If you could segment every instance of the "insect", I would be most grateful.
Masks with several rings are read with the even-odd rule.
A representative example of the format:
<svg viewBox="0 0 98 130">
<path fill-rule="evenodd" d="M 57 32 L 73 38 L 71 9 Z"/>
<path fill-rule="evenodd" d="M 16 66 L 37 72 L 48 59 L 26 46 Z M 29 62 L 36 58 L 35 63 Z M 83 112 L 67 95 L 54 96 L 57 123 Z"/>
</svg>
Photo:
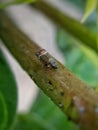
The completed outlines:
<svg viewBox="0 0 98 130">
<path fill-rule="evenodd" d="M 39 59 L 40 61 L 44 63 L 45 66 L 47 66 L 47 68 L 53 67 L 51 68 L 57 69 L 58 67 L 56 62 L 48 53 L 45 49 L 43 49 L 39 50 L 36 54 L 36 55 Z"/>
</svg>

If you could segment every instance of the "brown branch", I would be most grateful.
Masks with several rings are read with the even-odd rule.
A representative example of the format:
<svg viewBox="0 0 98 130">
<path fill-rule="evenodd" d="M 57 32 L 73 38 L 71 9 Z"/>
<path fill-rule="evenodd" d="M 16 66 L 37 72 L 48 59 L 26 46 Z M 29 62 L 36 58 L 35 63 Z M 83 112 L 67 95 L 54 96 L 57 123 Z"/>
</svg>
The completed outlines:
<svg viewBox="0 0 98 130">
<path fill-rule="evenodd" d="M 51 67 L 47 68 L 37 57 L 35 53 L 39 51 L 40 47 L 33 41 L 32 41 L 23 33 L 18 29 L 7 15 L 2 11 L 0 11 L 0 36 L 2 40 L 7 47 L 13 55 L 17 60 L 21 66 L 28 74 L 32 79 L 39 87 L 41 89 L 48 95 L 51 99 L 69 118 L 75 122 L 80 126 L 81 130 L 97 130 L 98 126 L 98 95 L 94 90 L 90 88 L 73 74 L 67 69 L 59 62 L 55 59 L 58 65 L 58 66 L 57 70 Z M 49 57 L 53 57 L 52 56 L 48 54 Z"/>
</svg>

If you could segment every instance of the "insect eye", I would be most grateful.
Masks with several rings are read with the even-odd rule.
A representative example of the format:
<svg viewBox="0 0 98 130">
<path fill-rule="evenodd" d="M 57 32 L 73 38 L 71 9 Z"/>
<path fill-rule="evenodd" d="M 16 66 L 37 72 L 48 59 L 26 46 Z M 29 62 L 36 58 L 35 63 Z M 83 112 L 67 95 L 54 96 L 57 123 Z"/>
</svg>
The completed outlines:
<svg viewBox="0 0 98 130">
<path fill-rule="evenodd" d="M 47 51 L 44 49 L 39 50 L 36 54 L 36 56 L 40 58 L 41 56 L 47 54 Z"/>
<path fill-rule="evenodd" d="M 48 52 L 44 49 L 42 49 L 38 52 L 40 52 L 40 54 L 46 54 Z"/>
</svg>

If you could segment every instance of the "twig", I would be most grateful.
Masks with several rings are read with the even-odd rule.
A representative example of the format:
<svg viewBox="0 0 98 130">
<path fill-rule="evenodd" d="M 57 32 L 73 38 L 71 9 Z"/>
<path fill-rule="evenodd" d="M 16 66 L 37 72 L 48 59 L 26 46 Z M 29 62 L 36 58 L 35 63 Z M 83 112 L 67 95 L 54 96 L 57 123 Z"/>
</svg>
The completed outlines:
<svg viewBox="0 0 98 130">
<path fill-rule="evenodd" d="M 7 15 L 2 11 L 0 11 L 0 36 L 2 40 L 7 47 L 13 55 L 17 60 L 21 66 L 28 74 L 32 79 L 39 87 L 41 89 L 48 95 L 51 99 L 68 117 L 69 118 L 79 125 L 79 127 L 83 130 L 97 130 L 98 126 L 98 95 L 94 90 L 90 88 L 73 74 L 68 70 L 59 62 L 55 59 L 58 65 L 58 68 L 56 69 L 52 67 L 47 68 L 43 62 L 41 62 L 35 54 L 39 51 L 40 47 L 33 41 L 32 41 L 23 33 L 18 29 Z M 53 58 L 52 56 L 48 54 L 49 56 Z"/>
<path fill-rule="evenodd" d="M 72 18 L 67 15 L 68 14 L 63 13 L 54 7 L 50 4 L 49 4 L 43 0 L 37 0 L 33 5 L 32 3 L 32 7 L 36 8 L 36 9 L 41 11 L 44 14 L 50 18 L 53 22 L 61 27 L 66 31 L 76 38 L 77 39 L 81 41 L 81 42 L 89 47 L 90 47 L 96 51 L 98 54 L 97 41 L 97 35 L 93 33 L 85 27 L 79 22 Z"/>
</svg>

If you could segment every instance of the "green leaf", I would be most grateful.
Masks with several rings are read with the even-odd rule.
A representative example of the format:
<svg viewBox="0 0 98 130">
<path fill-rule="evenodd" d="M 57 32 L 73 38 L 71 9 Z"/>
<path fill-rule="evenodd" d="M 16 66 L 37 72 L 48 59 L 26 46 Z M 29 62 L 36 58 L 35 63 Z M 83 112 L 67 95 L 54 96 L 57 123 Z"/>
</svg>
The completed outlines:
<svg viewBox="0 0 98 130">
<path fill-rule="evenodd" d="M 10 69 L 9 68 L 9 67 L 5 60 L 3 55 L 2 54 L 1 50 L 0 52 L 0 118 L 1 120 L 2 118 L 2 122 L 0 119 L 0 128 L 1 127 L 3 128 L 1 129 L 0 130 L 10 130 L 14 122 L 16 113 L 17 103 L 17 90 L 16 83 L 15 83 L 13 75 Z"/>
<path fill-rule="evenodd" d="M 0 8 L 3 8 L 13 5 L 27 3 L 25 4 L 31 3 L 37 1 L 35 0 L 15 0 L 10 2 L 4 3 L 0 3 Z"/>
<path fill-rule="evenodd" d="M 15 130 L 54 130 L 56 129 L 52 129 L 47 122 L 43 122 L 45 121 L 37 115 L 33 113 L 31 114 L 22 114 L 18 115 L 18 118 L 17 118 Z"/>
<path fill-rule="evenodd" d="M 35 0 L 16 0 L 12 3 L 15 4 L 27 3 L 31 3 L 37 1 Z"/>
<path fill-rule="evenodd" d="M 6 107 L 7 109 L 4 98 L 1 92 L 0 93 L 0 130 L 4 130 L 6 126 L 7 122 L 8 113 Z"/>
<path fill-rule="evenodd" d="M 76 9 L 83 10 L 84 8 L 84 7 L 86 0 L 62 0 L 65 1 L 65 5 L 66 3 L 66 2 L 74 6 L 75 6 Z"/>
<path fill-rule="evenodd" d="M 64 114 L 63 113 L 48 97 L 41 91 L 38 96 L 38 97 L 33 105 L 31 109 L 31 113 L 34 113 L 40 118 L 38 119 L 42 118 L 44 123 L 45 123 L 49 124 L 51 129 L 48 130 L 61 130 L 59 129 L 68 130 L 77 130 L 77 126 L 73 123 L 70 121 L 68 121 L 67 116 Z"/>
<path fill-rule="evenodd" d="M 79 45 L 80 48 L 85 55 L 87 57 L 91 60 L 95 67 L 98 68 L 98 56 L 94 51 L 89 48 L 87 48 L 87 47 L 83 45 Z"/>
<path fill-rule="evenodd" d="M 84 12 L 85 6 L 87 2 L 87 0 L 64 0 L 66 5 L 66 1 L 70 6 L 70 4 L 75 7 L 76 10 L 82 13 Z M 85 25 L 89 26 L 93 25 L 91 26 L 95 26 L 96 22 L 96 15 L 94 11 L 88 18 L 87 20 L 86 18 Z M 96 30 L 96 27 L 95 28 Z"/>
<path fill-rule="evenodd" d="M 98 83 L 98 61 L 97 63 L 98 59 L 98 55 L 95 52 L 88 48 L 82 45 L 75 40 L 63 31 L 61 30 L 60 29 L 57 33 L 57 44 L 59 48 L 62 52 L 65 58 L 66 66 L 82 80 L 86 82 L 89 86 L 95 87 Z"/>
<path fill-rule="evenodd" d="M 96 9 L 97 1 L 98 0 L 87 0 L 87 2 L 85 12 L 83 17 L 81 21 L 82 23 L 85 22 L 89 15 Z"/>
</svg>

